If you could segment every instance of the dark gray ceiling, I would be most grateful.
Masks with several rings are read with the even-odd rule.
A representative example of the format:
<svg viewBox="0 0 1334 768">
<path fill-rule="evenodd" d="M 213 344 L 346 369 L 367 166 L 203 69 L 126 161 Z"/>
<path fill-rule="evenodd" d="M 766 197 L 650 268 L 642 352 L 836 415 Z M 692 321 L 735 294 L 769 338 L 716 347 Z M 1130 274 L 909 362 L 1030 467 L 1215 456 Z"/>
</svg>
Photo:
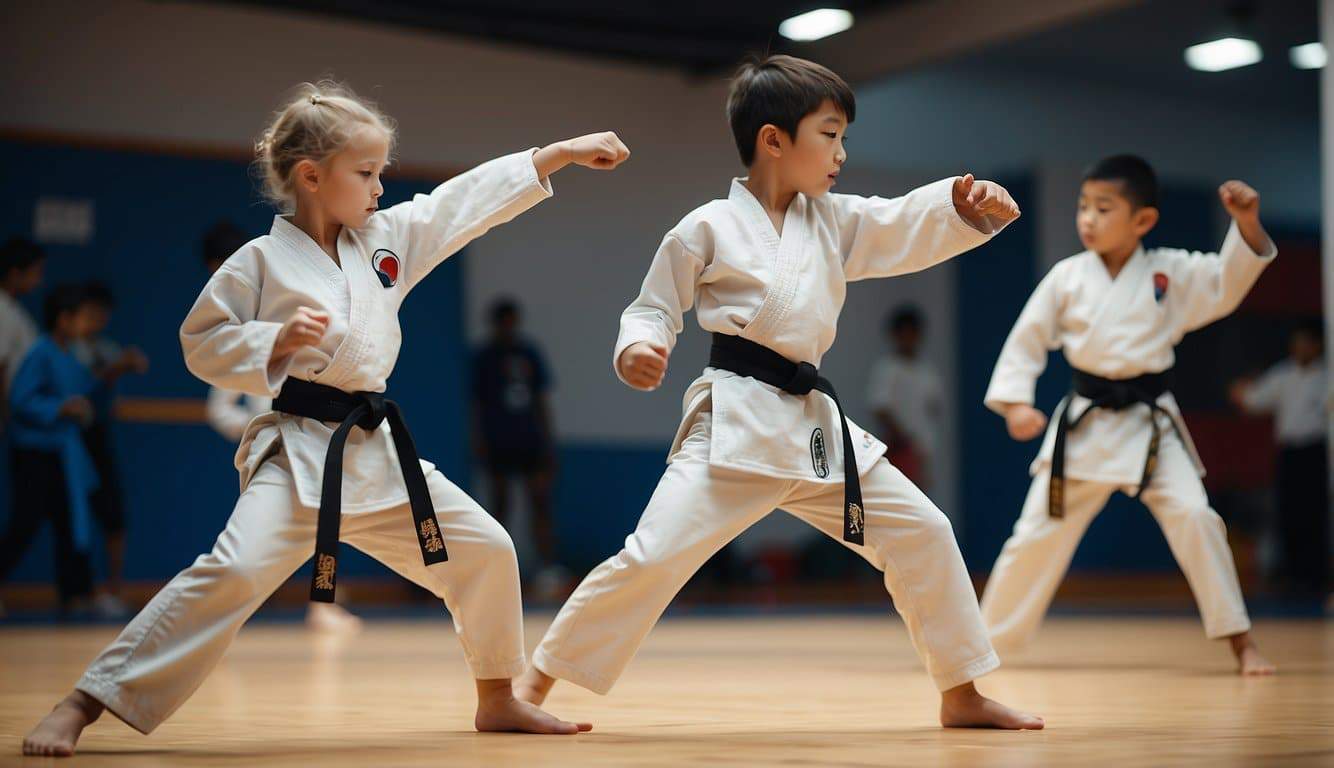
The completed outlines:
<svg viewBox="0 0 1334 768">
<path fill-rule="evenodd" d="M 1316 0 L 1274 0 L 1242 4 L 1250 8 L 1249 20 L 1237 28 L 1229 12 L 1239 5 L 1232 0 L 1152 0 L 1131 7 L 1095 15 L 1068 25 L 987 48 L 977 54 L 952 61 L 950 66 L 990 69 L 1010 75 L 1056 75 L 1078 81 L 1142 89 L 1147 96 L 1234 103 L 1238 110 L 1270 109 L 1285 113 L 1315 114 L 1318 110 L 1319 70 L 1297 70 L 1289 63 L 1289 47 L 1319 40 Z M 1210 74 L 1191 70 L 1184 64 L 1183 51 L 1187 46 L 1230 34 L 1250 36 L 1262 46 L 1265 58 L 1257 65 Z"/>
<path fill-rule="evenodd" d="M 1317 40 L 1317 0 L 1143 0 L 1123 9 L 1099 12 L 1032 34 L 982 47 L 978 52 L 933 63 L 947 67 L 981 68 L 1008 76 L 1064 77 L 1073 83 L 1115 84 L 1143 90 L 1147 97 L 1234 101 L 1239 109 L 1268 109 L 1312 115 L 1318 108 L 1318 72 L 1295 70 L 1288 62 L 1288 47 Z M 929 6 L 937 0 L 742 0 L 663 2 L 628 2 L 624 0 L 212 0 L 416 28 L 460 37 L 539 47 L 670 68 L 692 74 L 712 74 L 729 69 L 748 51 L 791 51 L 791 44 L 776 33 L 779 22 L 792 15 L 822 6 L 844 7 L 862 19 L 911 7 Z M 1250 67 L 1219 73 L 1202 73 L 1187 69 L 1182 58 L 1184 47 L 1236 31 L 1256 39 L 1265 50 L 1266 60 Z M 878 56 L 888 62 L 898 53 L 892 47 L 851 36 L 830 38 L 827 45 L 861 65 Z M 1240 8 L 1246 18 L 1238 29 L 1234 11 Z"/>
<path fill-rule="evenodd" d="M 779 23 L 790 16 L 818 7 L 840 7 L 859 14 L 898 4 L 906 0 L 841 0 L 825 2 L 806 0 L 719 0 L 711 3 L 692 0 L 681 2 L 607 0 L 216 0 L 352 18 L 371 23 L 396 24 L 458 36 L 510 42 L 675 68 L 691 73 L 709 73 L 733 67 L 747 52 L 759 50 L 785 51 L 787 41 L 776 33 Z"/>
</svg>

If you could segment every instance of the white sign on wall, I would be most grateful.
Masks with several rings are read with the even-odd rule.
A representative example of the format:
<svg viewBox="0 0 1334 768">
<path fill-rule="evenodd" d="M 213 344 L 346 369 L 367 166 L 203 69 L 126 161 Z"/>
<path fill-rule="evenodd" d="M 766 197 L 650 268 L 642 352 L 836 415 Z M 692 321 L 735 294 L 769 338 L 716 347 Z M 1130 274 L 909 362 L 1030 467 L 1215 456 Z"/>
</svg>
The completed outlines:
<svg viewBox="0 0 1334 768">
<path fill-rule="evenodd" d="M 87 245 L 91 243 L 94 232 L 94 204 L 92 200 L 86 199 L 43 197 L 37 200 L 34 211 L 33 231 L 35 240 L 43 244 L 78 245 Z"/>
</svg>

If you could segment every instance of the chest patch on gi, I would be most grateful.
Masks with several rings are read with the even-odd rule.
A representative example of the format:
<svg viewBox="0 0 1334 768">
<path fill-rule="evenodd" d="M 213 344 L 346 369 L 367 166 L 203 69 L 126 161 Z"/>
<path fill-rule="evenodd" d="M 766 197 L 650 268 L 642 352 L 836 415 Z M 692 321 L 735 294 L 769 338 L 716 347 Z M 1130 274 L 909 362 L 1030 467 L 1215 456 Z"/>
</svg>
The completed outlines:
<svg viewBox="0 0 1334 768">
<path fill-rule="evenodd" d="M 1168 277 L 1165 273 L 1157 272 L 1153 276 L 1153 286 L 1155 301 L 1160 303 L 1166 295 L 1168 291 L 1170 282 Z"/>
<path fill-rule="evenodd" d="M 387 249 L 378 249 L 373 253 L 372 266 L 383 287 L 388 288 L 394 286 L 398 279 L 400 271 L 400 263 L 398 257 L 391 251 Z"/>
<path fill-rule="evenodd" d="M 827 457 L 826 445 L 823 430 L 817 427 L 812 434 L 810 444 L 811 456 L 815 475 L 819 478 L 826 478 L 829 474 L 829 465 Z"/>
</svg>

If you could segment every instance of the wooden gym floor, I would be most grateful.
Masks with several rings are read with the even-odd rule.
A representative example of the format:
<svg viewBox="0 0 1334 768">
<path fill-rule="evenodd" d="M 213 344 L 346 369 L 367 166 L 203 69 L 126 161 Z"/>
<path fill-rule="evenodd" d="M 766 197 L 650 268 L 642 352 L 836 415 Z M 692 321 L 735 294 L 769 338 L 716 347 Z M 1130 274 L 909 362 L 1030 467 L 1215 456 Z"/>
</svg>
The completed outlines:
<svg viewBox="0 0 1334 768">
<path fill-rule="evenodd" d="M 71 765 L 102 766 L 486 766 L 871 766 L 896 765 L 985 766 L 1334 765 L 1334 621 L 1259 621 L 1256 636 L 1281 673 L 1273 679 L 1239 679 L 1223 644 L 1206 642 L 1195 619 L 1176 617 L 1120 618 L 1065 617 L 1049 621 L 1034 648 L 979 683 L 984 693 L 1046 716 L 1047 731 L 1013 733 L 940 729 L 935 722 L 936 693 L 916 661 L 901 622 L 891 616 L 800 615 L 778 617 L 670 618 L 662 622 L 612 694 L 602 698 L 571 686 L 559 687 L 547 704 L 557 715 L 593 720 L 595 731 L 574 738 L 475 733 L 471 730 L 473 688 L 447 620 L 371 621 L 361 635 L 350 638 L 313 637 L 298 623 L 256 623 L 248 626 L 216 672 L 178 713 L 149 738 L 108 716 L 88 730 Z M 20 738 L 72 683 L 95 652 L 115 635 L 116 627 L 30 627 L 0 625 L 0 765 L 50 764 L 19 755 Z M 535 643 L 551 618 L 540 614 L 528 622 L 528 643 Z"/>
</svg>

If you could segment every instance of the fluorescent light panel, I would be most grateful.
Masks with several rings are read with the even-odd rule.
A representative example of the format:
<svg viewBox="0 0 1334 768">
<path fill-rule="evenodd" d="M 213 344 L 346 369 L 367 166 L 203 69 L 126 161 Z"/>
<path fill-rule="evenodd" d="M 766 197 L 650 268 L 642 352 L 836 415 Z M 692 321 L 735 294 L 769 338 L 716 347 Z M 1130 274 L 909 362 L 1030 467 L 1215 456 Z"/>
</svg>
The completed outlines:
<svg viewBox="0 0 1334 768">
<path fill-rule="evenodd" d="M 1305 70 L 1320 69 L 1327 65 L 1327 51 L 1323 44 L 1318 42 L 1304 44 L 1290 48 L 1290 61 L 1294 67 Z"/>
<path fill-rule="evenodd" d="M 1186 63 L 1193 69 L 1209 72 L 1218 72 L 1251 65 L 1260 61 L 1263 57 L 1260 47 L 1255 41 L 1241 38 L 1228 37 L 1187 47 L 1184 54 Z"/>
<path fill-rule="evenodd" d="M 786 38 L 796 41 L 808 41 L 817 40 L 843 31 L 851 27 L 853 22 L 852 14 L 846 10 L 823 8 L 804 13 L 787 19 L 779 25 L 779 33 Z"/>
</svg>

